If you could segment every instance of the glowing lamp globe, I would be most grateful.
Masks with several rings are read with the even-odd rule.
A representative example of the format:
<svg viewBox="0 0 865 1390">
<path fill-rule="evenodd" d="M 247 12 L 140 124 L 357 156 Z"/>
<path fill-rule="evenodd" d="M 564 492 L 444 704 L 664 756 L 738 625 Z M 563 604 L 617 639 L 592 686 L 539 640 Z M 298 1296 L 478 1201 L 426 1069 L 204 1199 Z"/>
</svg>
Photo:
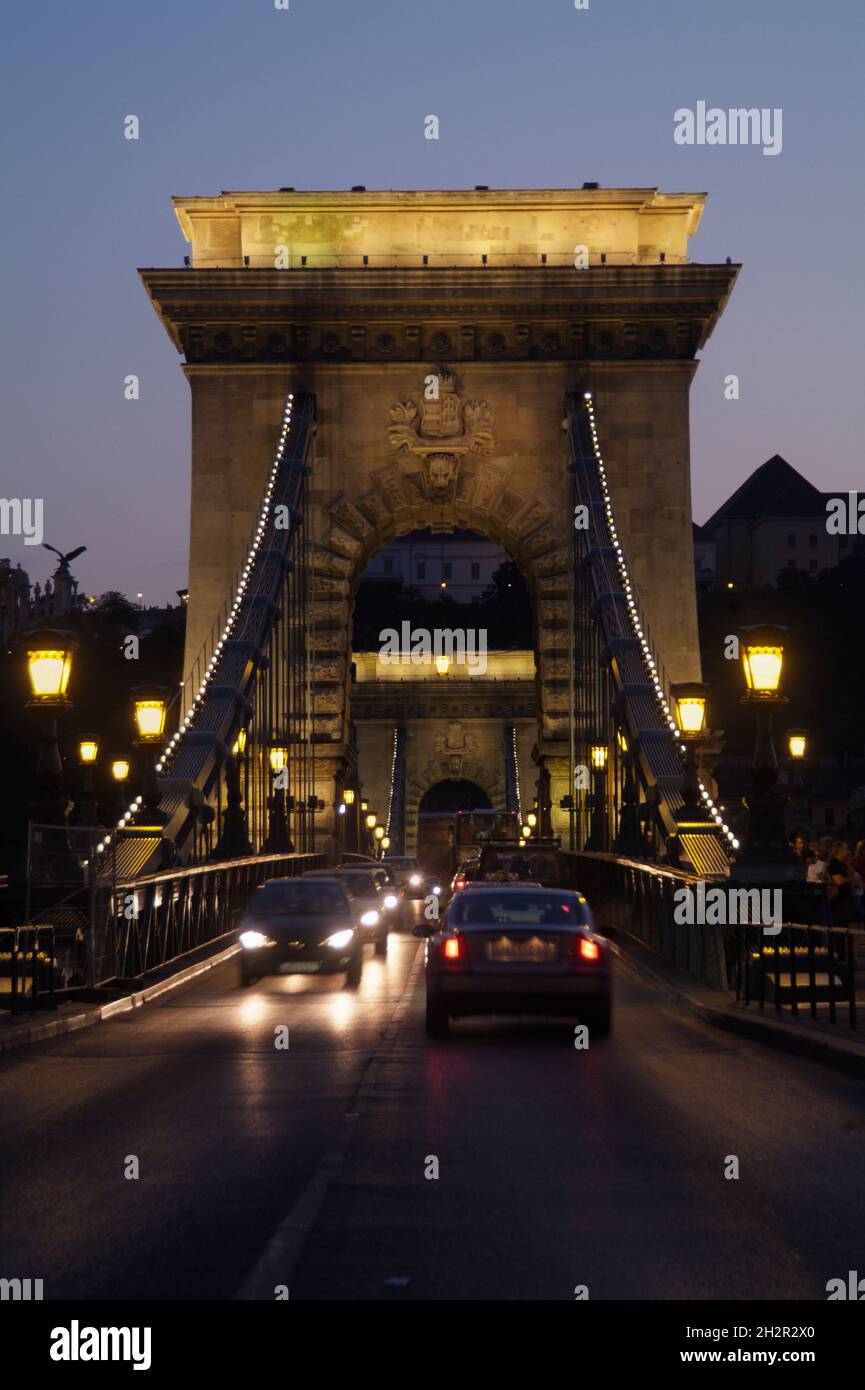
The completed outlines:
<svg viewBox="0 0 865 1390">
<path fill-rule="evenodd" d="M 47 629 L 32 634 L 27 641 L 27 658 L 32 704 L 65 704 L 71 670 L 73 654 L 78 642 L 70 633 Z"/>
<path fill-rule="evenodd" d="M 807 735 L 805 730 L 790 730 L 788 733 L 788 750 L 790 757 L 797 760 L 804 758 L 807 750 Z"/>
<path fill-rule="evenodd" d="M 114 759 L 111 765 L 111 772 L 113 779 L 117 782 L 123 782 L 129 777 L 130 764 L 128 760 L 124 759 Z"/>
<path fill-rule="evenodd" d="M 740 650 L 748 693 L 757 698 L 776 697 L 780 685 L 783 663 L 786 628 L 770 626 L 745 628 L 740 637 Z"/>
<path fill-rule="evenodd" d="M 283 771 L 287 767 L 288 759 L 287 748 L 277 746 L 270 749 L 269 758 L 272 771 L 277 772 Z"/>
<path fill-rule="evenodd" d="M 97 739 L 85 737 L 79 740 L 79 757 L 82 764 L 92 764 L 96 762 L 98 756 L 99 744 Z"/>
<path fill-rule="evenodd" d="M 134 719 L 140 743 L 157 743 L 161 741 L 165 725 L 166 713 L 166 691 L 159 687 L 136 687 L 132 692 L 134 707 Z"/>
<path fill-rule="evenodd" d="M 707 688 L 699 682 L 673 684 L 671 693 L 674 705 L 676 720 L 679 730 L 683 735 L 695 737 L 705 731 Z"/>
<path fill-rule="evenodd" d="M 591 748 L 591 759 L 593 768 L 597 771 L 603 771 L 606 766 L 608 751 L 606 745 L 595 744 Z"/>
</svg>

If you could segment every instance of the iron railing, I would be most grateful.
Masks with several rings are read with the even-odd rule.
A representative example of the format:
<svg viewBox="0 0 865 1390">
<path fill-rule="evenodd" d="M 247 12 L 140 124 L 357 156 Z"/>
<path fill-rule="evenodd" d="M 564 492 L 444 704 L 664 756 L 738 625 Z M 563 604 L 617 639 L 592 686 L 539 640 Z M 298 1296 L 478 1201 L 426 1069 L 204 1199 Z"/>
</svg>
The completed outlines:
<svg viewBox="0 0 865 1390">
<path fill-rule="evenodd" d="M 858 1027 L 856 991 L 857 971 L 865 972 L 865 932 L 854 927 L 833 925 L 830 903 L 824 885 L 796 881 L 782 885 L 780 921 L 762 922 L 754 909 L 754 893 L 777 890 L 778 884 L 746 883 L 719 877 L 709 881 L 678 869 L 654 866 L 604 853 L 562 854 L 567 884 L 585 894 L 599 930 L 627 933 L 675 966 L 713 988 L 727 992 L 744 1006 L 772 1007 L 776 1015 L 795 1018 L 806 1012 L 812 1019 Z M 726 924 L 683 921 L 677 892 L 686 886 L 695 891 L 699 885 L 721 889 L 731 904 L 735 893 L 740 917 L 744 908 L 751 920 L 733 922 L 728 912 Z"/>
</svg>

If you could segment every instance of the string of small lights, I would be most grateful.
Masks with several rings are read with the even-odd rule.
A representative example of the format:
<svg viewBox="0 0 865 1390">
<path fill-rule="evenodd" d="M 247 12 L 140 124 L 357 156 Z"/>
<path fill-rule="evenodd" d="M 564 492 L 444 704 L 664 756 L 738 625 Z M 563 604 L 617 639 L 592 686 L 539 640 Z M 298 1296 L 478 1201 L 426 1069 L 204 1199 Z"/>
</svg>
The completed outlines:
<svg viewBox="0 0 865 1390">
<path fill-rule="evenodd" d="M 618 534 L 597 431 L 592 392 L 586 391 L 584 395 L 591 430 L 593 450 L 600 482 L 608 532 L 625 594 L 632 627 L 641 645 L 644 660 L 656 696 L 672 735 L 678 740 L 679 731 L 670 711 L 649 642 L 642 626 L 635 590 L 631 581 L 623 547 Z M 705 808 L 733 849 L 738 849 L 739 843 L 719 813 L 703 783 L 699 782 L 700 792 Z M 679 742 L 681 754 L 686 754 L 686 746 Z"/>
<path fill-rule="evenodd" d="M 218 665 L 224 645 L 230 639 L 250 578 L 256 557 L 263 542 L 271 507 L 271 501 L 280 467 L 282 463 L 292 416 L 293 393 L 289 393 L 286 401 L 274 460 L 263 495 L 262 504 L 247 554 L 239 573 L 234 601 L 226 621 L 224 629 L 214 648 L 212 656 L 198 690 L 181 720 L 180 726 L 170 739 L 164 752 L 155 765 L 157 774 L 163 772 L 183 735 L 193 722 Z M 141 807 L 144 798 L 137 796 L 117 822 L 116 829 L 123 829 Z M 110 843 L 113 831 L 95 848 L 100 854 Z"/>
<path fill-rule="evenodd" d="M 515 794 L 516 796 L 518 821 L 522 825 L 521 799 L 517 745 L 516 725 L 512 726 L 512 737 L 515 780 Z"/>
<path fill-rule="evenodd" d="M 390 838 L 392 810 L 398 746 L 398 729 L 395 725 L 393 736 L 393 750 L 387 813 L 386 822 L 386 836 Z"/>
</svg>

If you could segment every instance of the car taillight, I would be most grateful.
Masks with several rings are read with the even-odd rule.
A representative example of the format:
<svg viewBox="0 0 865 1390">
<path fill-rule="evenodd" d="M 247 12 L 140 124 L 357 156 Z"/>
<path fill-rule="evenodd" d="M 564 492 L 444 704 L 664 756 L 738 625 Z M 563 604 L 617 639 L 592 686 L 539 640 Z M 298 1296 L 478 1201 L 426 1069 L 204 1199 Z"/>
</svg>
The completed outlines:
<svg viewBox="0 0 865 1390">
<path fill-rule="evenodd" d="M 462 890 L 465 886 L 465 879 L 457 878 L 454 885 L 455 890 Z"/>
<path fill-rule="evenodd" d="M 462 937 L 449 937 L 444 940 L 441 947 L 441 954 L 443 959 L 449 962 L 464 962 L 466 958 L 465 946 Z"/>
<path fill-rule="evenodd" d="M 600 949 L 597 943 L 585 938 L 581 938 L 579 948 L 579 954 L 581 958 L 587 961 L 595 961 L 599 959 L 600 955 Z"/>
</svg>

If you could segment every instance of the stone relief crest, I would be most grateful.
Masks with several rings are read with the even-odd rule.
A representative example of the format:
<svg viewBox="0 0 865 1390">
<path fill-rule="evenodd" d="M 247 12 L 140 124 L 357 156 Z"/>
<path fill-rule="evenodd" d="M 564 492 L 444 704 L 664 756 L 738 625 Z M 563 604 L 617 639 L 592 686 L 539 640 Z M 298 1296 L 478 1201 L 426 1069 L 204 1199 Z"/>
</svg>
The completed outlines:
<svg viewBox="0 0 865 1390">
<path fill-rule="evenodd" d="M 388 438 L 394 450 L 405 450 L 423 460 L 424 480 L 428 496 L 436 500 L 446 500 L 454 495 L 461 456 L 470 453 L 487 454 L 491 452 L 493 440 L 491 408 L 486 401 L 463 398 L 459 379 L 446 367 L 437 367 L 428 372 L 421 401 L 409 400 L 395 404 L 390 408 Z"/>
<path fill-rule="evenodd" d="M 436 735 L 434 745 L 437 752 L 441 754 L 470 754 L 475 752 L 477 748 L 477 738 L 471 731 L 466 731 L 460 721 L 455 721 L 448 724 L 446 730 Z"/>
</svg>

